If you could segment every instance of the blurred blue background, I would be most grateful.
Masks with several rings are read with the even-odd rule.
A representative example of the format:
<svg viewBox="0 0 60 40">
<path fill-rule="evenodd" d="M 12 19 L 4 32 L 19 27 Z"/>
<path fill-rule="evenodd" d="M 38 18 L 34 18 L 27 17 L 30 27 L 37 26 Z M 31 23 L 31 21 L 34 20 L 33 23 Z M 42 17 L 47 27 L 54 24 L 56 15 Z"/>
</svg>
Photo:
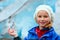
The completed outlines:
<svg viewBox="0 0 60 40">
<path fill-rule="evenodd" d="M 14 4 L 15 2 L 20 2 L 16 4 L 17 6 L 12 5 L 14 6 L 13 7 L 14 8 L 10 8 L 12 9 L 12 11 L 10 10 L 8 11 L 13 12 L 13 10 L 17 10 L 16 9 L 17 8 L 20 7 L 21 8 L 16 11 L 17 14 L 13 17 L 12 21 L 13 19 L 16 25 L 16 27 L 15 27 L 19 35 L 19 36 L 24 38 L 28 33 L 28 29 L 29 30 L 34 27 L 37 26 L 37 25 L 33 17 L 36 7 L 42 4 L 50 5 L 53 9 L 54 13 L 56 11 L 55 8 L 55 6 L 56 0 L 4 0 L 0 2 L 0 12 L 4 12 L 2 11 L 6 9 L 6 7 L 8 7 L 10 5 Z M 1 34 L 8 30 L 5 29 L 7 28 L 6 25 L 6 20 L 8 19 L 5 20 L 1 22 L 0 23 L 0 38 L 4 38 L 2 37 L 9 38 L 7 37 L 11 35 L 7 35 L 9 34 L 7 33 L 4 35 Z M 18 4 L 19 4 L 20 5 L 18 5 Z M 15 8 L 14 7 L 17 7 Z M 8 9 L 7 8 L 7 10 L 8 10 Z M 15 13 L 15 12 L 14 11 L 14 13 Z M 10 13 L 9 14 L 10 16 Z"/>
</svg>

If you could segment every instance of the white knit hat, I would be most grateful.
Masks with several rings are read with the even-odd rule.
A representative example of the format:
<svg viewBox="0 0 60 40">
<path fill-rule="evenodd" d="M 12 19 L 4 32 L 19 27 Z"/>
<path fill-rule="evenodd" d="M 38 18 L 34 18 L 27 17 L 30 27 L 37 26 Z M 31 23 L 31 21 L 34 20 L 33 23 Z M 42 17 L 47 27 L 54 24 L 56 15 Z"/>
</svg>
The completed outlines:
<svg viewBox="0 0 60 40">
<path fill-rule="evenodd" d="M 34 20 L 40 10 L 45 10 L 48 14 L 52 21 L 53 22 L 54 17 L 54 13 L 51 7 L 47 5 L 39 5 L 36 9 L 36 10 L 34 14 Z"/>
</svg>

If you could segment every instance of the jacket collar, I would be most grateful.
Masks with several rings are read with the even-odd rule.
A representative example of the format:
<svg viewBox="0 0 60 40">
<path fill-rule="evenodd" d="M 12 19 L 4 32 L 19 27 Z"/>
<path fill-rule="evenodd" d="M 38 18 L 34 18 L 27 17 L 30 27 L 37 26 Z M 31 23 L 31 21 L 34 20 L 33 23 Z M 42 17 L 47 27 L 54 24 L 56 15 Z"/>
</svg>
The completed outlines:
<svg viewBox="0 0 60 40">
<path fill-rule="evenodd" d="M 55 36 L 55 34 L 56 34 L 53 27 L 51 27 L 48 32 L 47 32 L 41 37 L 45 37 L 44 36 L 48 37 L 52 36 L 53 32 Z M 29 33 L 31 33 L 37 35 L 35 29 L 38 27 L 36 27 L 32 28 L 30 31 L 29 29 Z"/>
</svg>

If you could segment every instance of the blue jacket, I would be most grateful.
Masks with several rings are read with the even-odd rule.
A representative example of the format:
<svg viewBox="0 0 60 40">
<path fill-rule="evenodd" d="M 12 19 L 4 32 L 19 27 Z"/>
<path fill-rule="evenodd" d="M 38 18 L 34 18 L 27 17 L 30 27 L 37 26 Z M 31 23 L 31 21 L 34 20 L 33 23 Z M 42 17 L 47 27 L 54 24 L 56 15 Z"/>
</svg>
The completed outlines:
<svg viewBox="0 0 60 40">
<path fill-rule="evenodd" d="M 48 32 L 47 32 L 40 38 L 39 39 L 35 31 L 36 27 L 35 27 L 30 30 L 29 31 L 28 36 L 24 39 L 27 40 L 60 40 L 60 36 L 56 34 L 56 33 L 53 28 L 53 27 L 50 28 Z"/>
</svg>

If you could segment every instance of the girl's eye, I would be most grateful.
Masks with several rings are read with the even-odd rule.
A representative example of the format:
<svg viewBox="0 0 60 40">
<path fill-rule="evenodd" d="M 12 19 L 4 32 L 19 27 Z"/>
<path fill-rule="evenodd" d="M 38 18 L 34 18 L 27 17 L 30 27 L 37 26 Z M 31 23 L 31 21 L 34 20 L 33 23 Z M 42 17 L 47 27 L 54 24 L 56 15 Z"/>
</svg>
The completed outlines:
<svg viewBox="0 0 60 40">
<path fill-rule="evenodd" d="M 42 16 L 37 16 L 40 17 Z"/>
<path fill-rule="evenodd" d="M 44 16 L 46 18 L 49 16 Z"/>
<path fill-rule="evenodd" d="M 42 17 L 47 18 L 49 16 L 38 16 L 40 19 Z"/>
</svg>

